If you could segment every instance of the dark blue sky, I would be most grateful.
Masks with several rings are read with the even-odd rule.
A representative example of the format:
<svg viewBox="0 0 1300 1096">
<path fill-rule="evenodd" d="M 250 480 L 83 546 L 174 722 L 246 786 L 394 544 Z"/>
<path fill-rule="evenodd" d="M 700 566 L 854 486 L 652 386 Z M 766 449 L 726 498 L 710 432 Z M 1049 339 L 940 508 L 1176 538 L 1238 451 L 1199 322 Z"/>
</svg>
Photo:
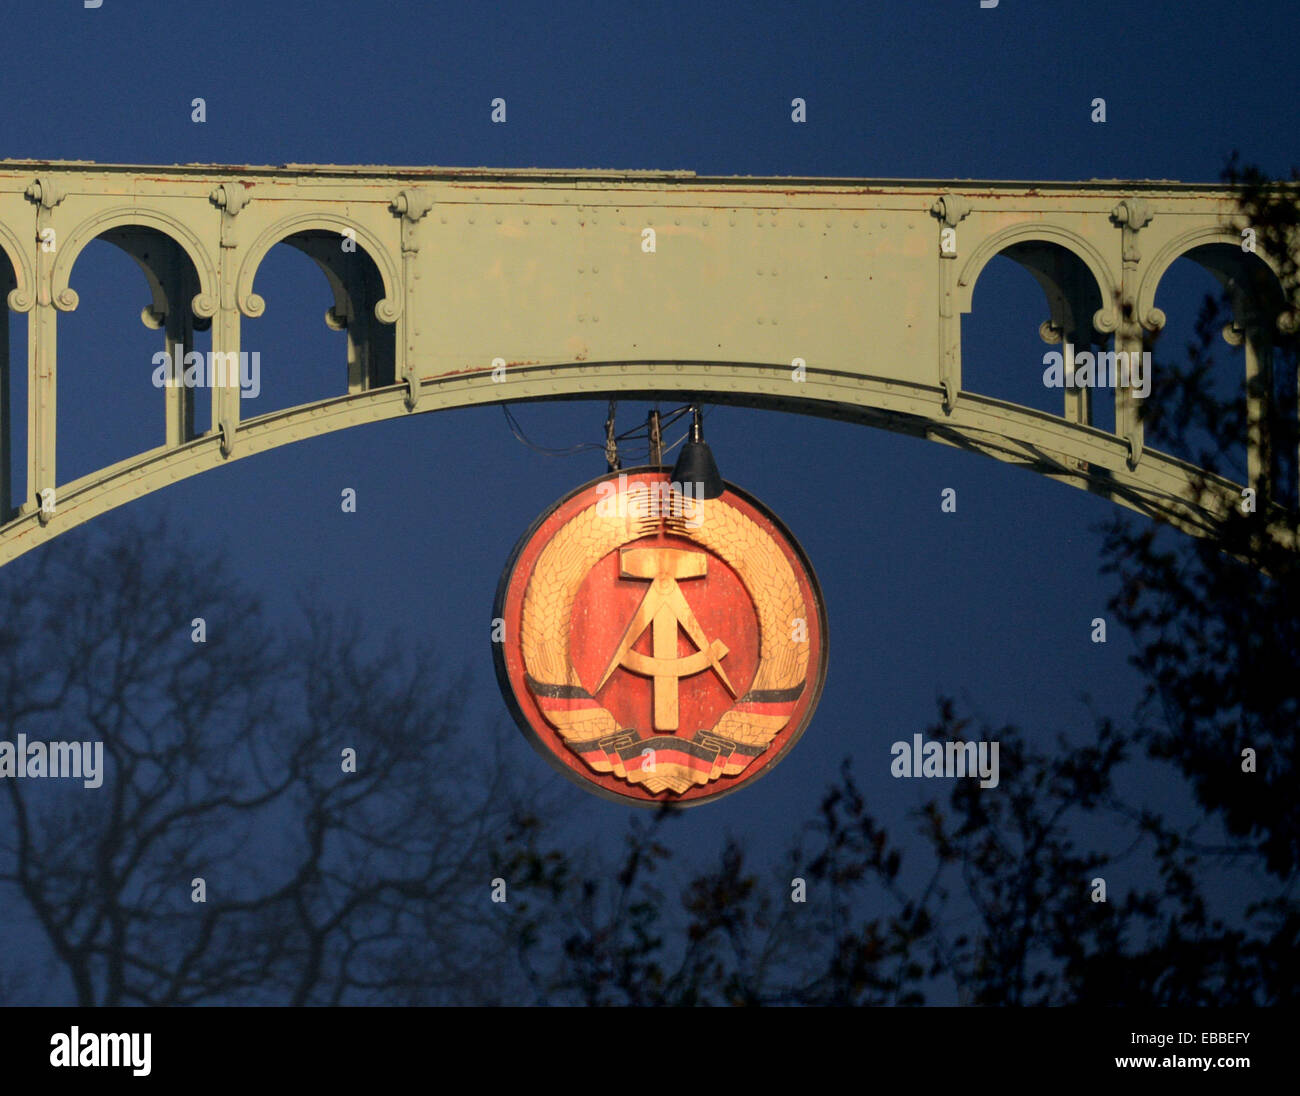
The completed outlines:
<svg viewBox="0 0 1300 1096">
<path fill-rule="evenodd" d="M 109 0 L 92 12 L 70 3 L 10 6 L 0 24 L 0 156 L 136 163 L 332 163 L 512 167 L 693 169 L 696 173 L 1051 180 L 1142 177 L 1214 182 L 1230 149 L 1281 173 L 1299 159 L 1300 85 L 1293 62 L 1300 17 L 1294 4 L 1056 2 L 843 3 L 493 4 L 468 12 L 429 3 L 282 2 L 185 5 Z M 1098 575 L 1104 501 L 981 457 L 861 427 L 767 412 L 714 408 L 706 431 L 725 476 L 767 502 L 801 541 L 822 581 L 830 623 L 830 673 L 820 708 L 800 743 L 776 770 L 746 791 L 690 812 L 675 830 L 685 846 L 708 849 L 728 830 L 776 852 L 850 754 L 873 808 L 895 825 L 936 788 L 889 778 L 889 746 L 931 723 L 938 693 L 955 694 L 968 712 L 1026 727 L 1034 738 L 1091 731 L 1090 707 L 1125 717 L 1140 690 L 1124 634 L 1094 646 L 1088 634 L 1111 589 Z M 239 576 L 289 621 L 300 590 L 360 611 L 369 628 L 472 667 L 477 684 L 473 710 L 483 724 L 509 720 L 492 672 L 488 631 L 496 580 L 517 538 L 553 499 L 605 470 L 600 454 L 544 459 L 513 440 L 498 407 L 405 418 L 298 444 L 180 483 L 99 522 L 164 514 L 199 538 L 222 545 Z M 101 242 L 84 253 L 71 277 L 82 304 L 60 327 L 60 481 L 161 441 L 161 394 L 101 390 L 104 379 L 139 375 L 161 340 L 138 323 L 146 285 L 127 257 Z M 304 256 L 278 247 L 257 278 L 267 314 L 245 325 L 244 345 L 262 351 L 265 401 L 244 415 L 344 390 L 343 337 L 325 328 L 326 282 Z M 976 391 L 1041 400 L 1043 298 L 1027 273 L 1001 259 L 986 268 L 964 327 L 964 378 Z M 604 403 L 516 405 L 516 415 L 534 441 L 556 447 L 600 440 Z M 507 759 L 558 790 L 593 832 L 620 831 L 630 811 L 568 786 L 512 731 Z M 1184 342 L 1210 277 L 1180 262 L 1159 295 L 1173 346 Z M 646 404 L 622 404 L 620 428 L 643 421 Z M 489 101 L 506 97 L 509 123 L 490 125 Z M 792 97 L 808 101 L 808 124 L 790 124 Z M 940 513 L 942 488 L 958 489 L 958 513 Z M 358 490 L 358 513 L 340 513 L 342 488 Z M 1089 122 L 1093 97 L 1107 99 L 1107 124 Z M 207 124 L 190 122 L 193 97 L 207 99 Z"/>
</svg>

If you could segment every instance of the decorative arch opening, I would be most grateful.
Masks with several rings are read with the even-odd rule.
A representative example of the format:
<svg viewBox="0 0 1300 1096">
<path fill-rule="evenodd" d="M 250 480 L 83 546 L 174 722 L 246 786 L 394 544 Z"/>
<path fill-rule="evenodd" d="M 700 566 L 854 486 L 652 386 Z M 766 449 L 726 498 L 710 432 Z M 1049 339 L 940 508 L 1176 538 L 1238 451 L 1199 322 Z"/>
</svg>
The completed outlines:
<svg viewBox="0 0 1300 1096">
<path fill-rule="evenodd" d="M 1284 297 L 1274 270 L 1257 255 L 1244 252 L 1237 243 L 1217 240 L 1191 245 L 1153 271 L 1150 320 L 1162 327 L 1155 347 L 1157 399 L 1146 411 L 1148 444 L 1257 488 L 1261 494 L 1294 507 L 1297 503 L 1297 389 L 1293 341 L 1283 327 Z"/>
<path fill-rule="evenodd" d="M 247 319 L 242 326 L 241 350 L 256 358 L 260 368 L 260 391 L 254 402 L 244 400 L 241 418 L 245 419 L 322 399 L 394 384 L 396 372 L 396 329 L 389 311 L 390 297 L 383 272 L 357 236 L 321 228 L 307 228 L 281 238 L 265 250 L 247 276 L 241 307 Z M 302 320 L 321 299 L 308 285 L 320 285 L 308 272 L 313 267 L 324 276 L 329 292 L 324 329 Z M 325 372 L 319 365 L 341 350 L 345 365 L 336 372 Z M 269 305 L 276 323 L 263 322 Z M 253 292 L 254 278 L 259 292 Z"/>
<path fill-rule="evenodd" d="M 149 225 L 116 224 L 77 246 L 67 273 L 69 286 L 54 297 L 59 310 L 57 396 L 57 473 L 61 485 L 156 447 L 178 445 L 202 435 L 211 424 L 211 392 L 205 383 L 207 371 L 193 368 L 209 351 L 211 318 L 195 310 L 203 291 L 202 278 L 187 249 L 167 232 Z M 140 283 L 133 271 L 143 276 L 146 293 L 141 307 Z M 129 313 L 139 316 L 140 326 L 122 320 Z"/>
<path fill-rule="evenodd" d="M 1093 356 L 1109 343 L 1109 330 L 1095 325 L 1103 321 L 1112 302 L 1105 301 L 1093 271 L 1079 255 L 1064 244 L 1049 239 L 1027 238 L 1005 244 L 981 263 L 970 291 L 969 315 L 962 317 L 962 388 L 1062 416 L 1069 421 L 1114 431 L 1114 396 L 1087 382 L 1097 380 L 1097 373 L 1080 370 L 1076 384 L 1075 357 L 1085 352 Z M 1060 356 L 1060 370 L 1049 377 L 1055 360 L 1047 355 Z M 1047 315 L 1041 320 L 1044 299 Z"/>
</svg>

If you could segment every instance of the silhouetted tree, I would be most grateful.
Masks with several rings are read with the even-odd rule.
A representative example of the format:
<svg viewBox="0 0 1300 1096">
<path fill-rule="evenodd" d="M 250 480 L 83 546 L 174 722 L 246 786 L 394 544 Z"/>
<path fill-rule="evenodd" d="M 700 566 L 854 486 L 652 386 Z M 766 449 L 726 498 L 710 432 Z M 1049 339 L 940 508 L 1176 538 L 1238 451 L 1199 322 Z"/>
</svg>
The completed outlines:
<svg viewBox="0 0 1300 1096">
<path fill-rule="evenodd" d="M 520 802 L 491 765 L 470 772 L 457 739 L 466 682 L 431 659 L 402 657 L 400 645 L 369 645 L 356 621 L 307 608 L 300 629 L 273 628 L 219 558 L 153 529 L 130 527 L 118 538 L 97 529 L 80 530 L 0 571 L 0 691 L 5 739 L 102 741 L 106 771 L 99 789 L 64 780 L 0 780 L 0 890 L 7 921 L 2 987 L 10 999 L 105 1004 L 464 1002 L 500 1000 L 512 991 L 503 965 L 512 948 L 482 915 L 490 880 L 486 848 Z M 206 642 L 191 641 L 195 617 L 205 620 Z M 206 902 L 193 902 L 191 881 L 204 880 Z M 344 749 L 355 750 L 355 771 L 346 771 Z"/>
<path fill-rule="evenodd" d="M 1294 169 L 1290 184 L 1280 184 L 1232 157 L 1224 178 L 1238 188 L 1242 223 L 1255 228 L 1260 253 L 1268 257 L 1281 283 L 1276 299 L 1265 296 L 1259 317 L 1275 342 L 1271 361 L 1249 388 L 1266 409 L 1257 427 L 1266 453 L 1253 506 L 1242 498 L 1226 510 L 1217 538 L 1187 541 L 1158 526 L 1115 521 L 1104 549 L 1121 584 L 1111 606 L 1139 643 L 1135 661 L 1148 678 L 1146 701 L 1133 735 L 1151 757 L 1171 762 L 1185 778 L 1208 819 L 1223 826 L 1223 839 L 1206 843 L 1165 833 L 1162 839 L 1251 872 L 1269 893 L 1245 907 L 1240 933 L 1226 935 L 1221 946 L 1247 967 L 1257 1000 L 1296 1000 L 1300 914 L 1294 895 L 1300 861 L 1300 797 L 1296 796 L 1300 675 L 1300 517 L 1297 510 L 1297 320 L 1300 316 L 1300 205 L 1296 197 L 1300 176 Z M 1222 472 L 1251 429 L 1245 401 L 1222 401 L 1212 395 L 1219 330 L 1240 308 L 1241 285 L 1230 284 L 1221 299 L 1207 298 L 1185 363 L 1163 362 L 1161 388 L 1149 402 L 1149 416 L 1160 430 L 1185 446 L 1199 438 L 1198 463 L 1208 472 L 1196 484 L 1207 503 L 1214 495 L 1213 475 Z"/>
</svg>

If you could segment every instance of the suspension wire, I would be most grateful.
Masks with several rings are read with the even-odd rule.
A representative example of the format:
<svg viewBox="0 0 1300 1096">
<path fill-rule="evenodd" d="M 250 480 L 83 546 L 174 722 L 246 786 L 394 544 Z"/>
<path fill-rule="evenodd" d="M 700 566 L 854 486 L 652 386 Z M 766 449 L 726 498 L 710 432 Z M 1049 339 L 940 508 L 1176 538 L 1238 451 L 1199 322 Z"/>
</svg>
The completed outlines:
<svg viewBox="0 0 1300 1096">
<path fill-rule="evenodd" d="M 618 440 L 625 440 L 649 437 L 647 423 L 641 423 L 618 435 Z M 692 405 L 684 405 L 667 413 L 668 418 L 663 418 L 661 413 L 661 429 L 674 423 L 684 415 L 689 413 Z"/>
<path fill-rule="evenodd" d="M 618 442 L 642 440 L 651 441 L 651 435 L 648 421 L 619 434 L 614 434 L 617 400 L 610 399 L 605 424 L 605 440 L 601 443 L 580 442 L 566 448 L 554 448 L 540 445 L 529 439 L 507 403 L 501 404 L 504 417 L 512 434 L 519 442 L 540 455 L 554 457 L 567 457 L 590 451 L 603 451 L 611 472 L 622 467 L 622 458 L 618 448 Z M 660 416 L 660 437 L 672 425 L 691 412 L 694 405 L 686 404 Z M 689 426 L 687 431 L 672 444 L 664 446 L 663 452 L 665 456 L 683 443 L 691 435 Z M 652 456 L 648 444 L 646 459 L 648 464 Z M 702 408 L 702 414 L 708 413 Z"/>
<path fill-rule="evenodd" d="M 666 446 L 663 451 L 665 457 L 689 438 L 690 434 L 689 427 L 677 440 L 670 445 Z"/>
<path fill-rule="evenodd" d="M 684 405 L 667 414 L 666 418 L 661 417 L 660 431 L 662 436 L 667 428 L 692 412 L 693 405 Z M 670 444 L 664 444 L 662 452 L 664 459 L 671 453 L 688 440 L 691 434 L 691 428 L 689 424 L 685 432 Z M 623 437 L 634 439 L 649 439 L 649 431 L 639 426 L 632 431 L 628 431 Z M 645 463 L 649 464 L 653 462 L 653 455 L 652 446 L 647 446 L 646 451 Z M 701 408 L 702 418 L 707 414 L 707 409 Z"/>
<path fill-rule="evenodd" d="M 518 441 L 539 454 L 547 456 L 570 456 L 581 452 L 593 450 L 601 451 L 606 447 L 602 444 L 581 443 L 565 448 L 550 448 L 536 444 L 527 437 L 507 405 L 502 403 L 503 412 L 512 433 Z"/>
</svg>

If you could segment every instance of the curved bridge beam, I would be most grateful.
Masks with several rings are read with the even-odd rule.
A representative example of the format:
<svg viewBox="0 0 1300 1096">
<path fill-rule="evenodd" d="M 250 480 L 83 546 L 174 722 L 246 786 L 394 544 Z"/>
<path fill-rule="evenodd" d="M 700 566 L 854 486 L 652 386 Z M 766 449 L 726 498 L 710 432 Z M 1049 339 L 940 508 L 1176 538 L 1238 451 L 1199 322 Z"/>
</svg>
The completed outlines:
<svg viewBox="0 0 1300 1096">
<path fill-rule="evenodd" d="M 1195 494 L 1199 470 L 1144 444 L 1140 380 L 1116 370 L 1109 389 L 1064 388 L 1058 416 L 972 392 L 963 381 L 961 327 L 984 265 L 999 253 L 1025 266 L 1045 292 L 1044 313 L 1024 319 L 1075 368 L 1075 351 L 1141 356 L 1165 318 L 1153 302 L 1164 270 L 1184 254 L 1235 287 L 1237 313 L 1226 335 L 1245 347 L 1243 386 L 1267 376 L 1275 338 L 1297 330 L 1290 292 L 1264 258 L 1234 246 L 1243 225 L 1227 188 L 1164 182 L 1035 183 L 708 177 L 688 173 L 401 168 L 184 166 L 163 168 L 0 160 L 0 284 L 8 310 L 28 313 L 26 497 L 8 499 L 13 453 L 7 337 L 0 348 L 0 564 L 91 517 L 181 478 L 301 438 L 408 413 L 515 400 L 675 396 L 851 420 L 981 452 L 1207 535 L 1243 488 L 1215 478 L 1208 501 Z M 193 331 L 212 328 L 212 420 L 194 423 L 194 401 L 182 385 L 159 391 L 159 430 L 141 423 L 142 453 L 73 482 L 59 483 L 56 466 L 59 317 L 77 309 L 77 257 L 99 237 L 124 247 L 144 270 L 151 301 L 142 316 L 168 352 L 191 345 Z M 326 274 L 333 301 L 326 322 L 347 332 L 347 354 L 334 371 L 336 397 L 261 415 L 251 389 L 241 399 L 240 356 L 256 353 L 242 321 L 270 310 L 255 288 L 262 259 L 281 242 L 306 251 Z M 1266 507 L 1277 459 L 1258 427 L 1267 409 L 1257 393 L 1249 399 L 1248 476 Z M 81 373 L 69 362 L 76 384 L 150 385 L 153 357 Z M 1094 409 L 1101 398 L 1115 401 L 1115 430 L 1097 429 Z M 1007 367 L 1041 379 L 1045 361 L 1032 357 Z"/>
<path fill-rule="evenodd" d="M 858 375 L 809 371 L 801 396 L 791 397 L 786 366 L 676 362 L 603 362 L 516 367 L 503 386 L 489 370 L 425 378 L 420 381 L 417 414 L 515 400 L 592 399 L 651 394 L 685 401 L 706 392 L 709 402 L 787 411 L 865 424 L 981 453 L 1089 491 L 1147 515 L 1165 519 L 1192 534 L 1212 535 L 1217 515 L 1188 502 L 1197 468 L 1174 458 L 1148 451 L 1140 475 L 1128 467 L 1127 447 L 1111 433 L 1066 422 L 1047 413 L 968 393 L 950 415 L 943 412 L 944 390 Z M 331 432 L 411 414 L 407 385 L 395 385 L 297 407 L 242 422 L 230 456 L 223 455 L 222 437 L 216 433 L 176 447 L 161 447 L 74 481 L 60 489 L 55 517 L 43 524 L 37 510 L 0 527 L 0 565 L 71 528 L 143 495 L 237 459 Z M 1240 499 L 1240 488 L 1226 480 L 1215 480 L 1225 507 Z"/>
</svg>

